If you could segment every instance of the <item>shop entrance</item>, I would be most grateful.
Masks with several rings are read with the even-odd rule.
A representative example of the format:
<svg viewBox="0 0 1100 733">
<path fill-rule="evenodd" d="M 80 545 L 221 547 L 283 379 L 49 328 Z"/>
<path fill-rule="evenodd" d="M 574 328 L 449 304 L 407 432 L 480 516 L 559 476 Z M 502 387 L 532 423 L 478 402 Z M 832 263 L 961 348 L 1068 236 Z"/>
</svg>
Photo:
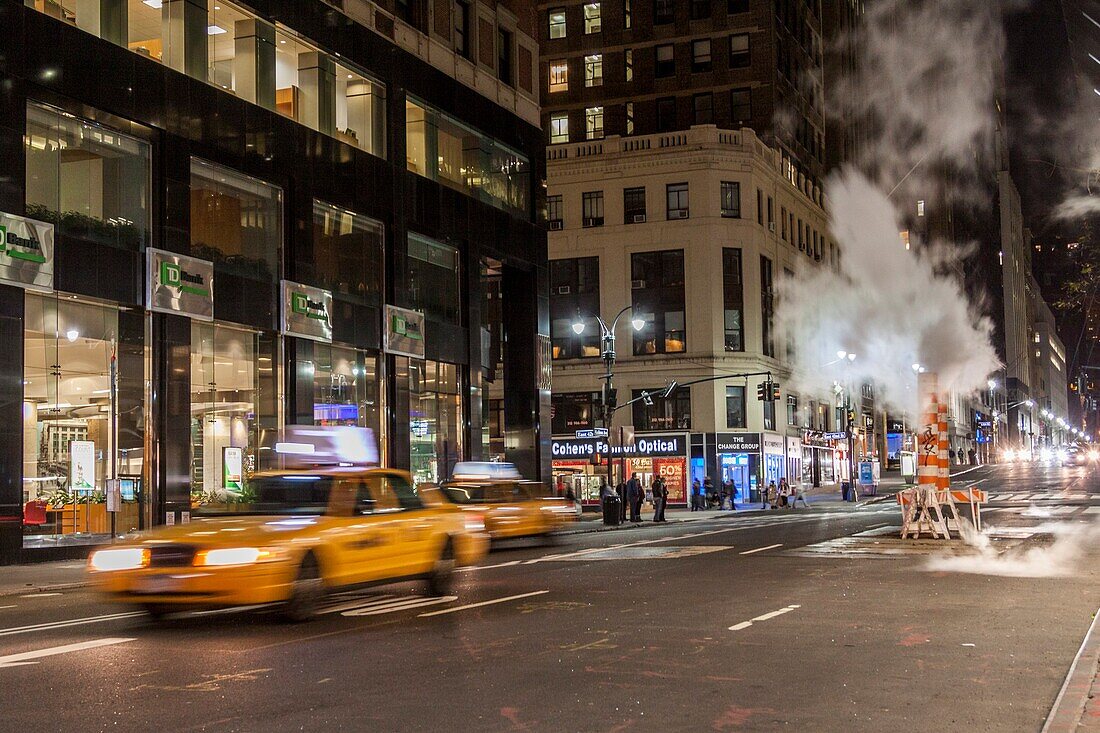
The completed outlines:
<svg viewBox="0 0 1100 733">
<path fill-rule="evenodd" d="M 750 454 L 720 454 L 720 462 L 722 482 L 730 479 L 733 483 L 737 503 L 747 503 L 752 501 L 752 495 L 756 488 L 756 477 L 751 465 Z"/>
</svg>

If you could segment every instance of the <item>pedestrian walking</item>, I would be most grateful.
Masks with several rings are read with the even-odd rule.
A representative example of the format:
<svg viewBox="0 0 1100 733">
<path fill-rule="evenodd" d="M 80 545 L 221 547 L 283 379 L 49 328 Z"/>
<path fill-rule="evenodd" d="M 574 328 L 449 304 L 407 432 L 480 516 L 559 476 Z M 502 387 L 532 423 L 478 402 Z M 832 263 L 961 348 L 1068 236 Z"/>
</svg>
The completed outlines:
<svg viewBox="0 0 1100 733">
<path fill-rule="evenodd" d="M 976 451 L 972 447 L 968 451 L 968 456 L 970 465 L 977 465 Z"/>
<path fill-rule="evenodd" d="M 630 480 L 627 483 L 627 496 L 630 502 L 630 522 L 641 522 L 640 512 L 645 493 L 637 473 L 633 473 Z"/>
<path fill-rule="evenodd" d="M 620 481 L 616 488 L 616 492 L 619 498 L 619 504 L 620 522 L 625 522 L 627 517 L 627 487 L 625 479 Z"/>
<path fill-rule="evenodd" d="M 735 508 L 734 503 L 734 493 L 735 489 L 734 484 L 731 478 L 727 477 L 723 484 L 723 501 L 728 500 L 728 507 L 731 511 Z"/>
<path fill-rule="evenodd" d="M 654 505 L 654 522 L 665 522 L 665 509 L 667 502 L 668 492 L 665 481 L 659 477 L 654 480 L 652 488 Z"/>
<path fill-rule="evenodd" d="M 808 502 L 801 484 L 798 484 L 793 486 L 794 497 L 792 503 L 792 508 L 801 500 L 804 507 L 808 508 Z"/>
<path fill-rule="evenodd" d="M 701 486 L 699 481 L 697 478 L 693 480 L 691 491 L 690 502 L 690 510 L 694 512 L 699 509 L 699 495 L 701 491 Z"/>
<path fill-rule="evenodd" d="M 762 509 L 767 509 L 769 505 L 769 490 L 767 486 L 762 486 L 760 490 Z"/>
</svg>

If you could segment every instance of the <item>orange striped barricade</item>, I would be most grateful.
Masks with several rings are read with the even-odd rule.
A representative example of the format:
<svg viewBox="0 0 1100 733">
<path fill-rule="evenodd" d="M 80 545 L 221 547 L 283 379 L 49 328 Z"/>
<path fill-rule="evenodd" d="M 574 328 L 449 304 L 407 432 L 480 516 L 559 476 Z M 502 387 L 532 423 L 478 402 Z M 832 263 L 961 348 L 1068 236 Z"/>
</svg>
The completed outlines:
<svg viewBox="0 0 1100 733">
<path fill-rule="evenodd" d="M 936 489 L 940 472 L 939 457 L 939 423 L 937 389 L 937 376 L 933 373 L 923 373 L 918 375 L 918 389 L 921 408 L 921 421 L 917 437 L 918 459 L 918 486 L 923 489 Z"/>
<path fill-rule="evenodd" d="M 987 502 L 987 493 L 983 490 L 971 487 L 966 489 L 952 489 L 950 492 L 953 501 L 962 504 L 969 504 L 970 508 L 970 517 L 976 531 L 980 532 L 982 530 L 981 509 L 981 505 Z"/>
<path fill-rule="evenodd" d="M 950 539 L 951 535 L 944 516 L 941 502 L 944 498 L 933 488 L 919 488 L 900 491 L 895 498 L 901 506 L 903 515 L 902 538 L 907 539 L 911 538 L 915 539 L 926 533 L 934 538 Z"/>
<path fill-rule="evenodd" d="M 948 416 L 948 406 L 940 394 L 936 402 L 937 422 L 937 450 L 939 471 L 937 475 L 936 488 L 941 491 L 950 489 L 950 450 Z"/>
</svg>

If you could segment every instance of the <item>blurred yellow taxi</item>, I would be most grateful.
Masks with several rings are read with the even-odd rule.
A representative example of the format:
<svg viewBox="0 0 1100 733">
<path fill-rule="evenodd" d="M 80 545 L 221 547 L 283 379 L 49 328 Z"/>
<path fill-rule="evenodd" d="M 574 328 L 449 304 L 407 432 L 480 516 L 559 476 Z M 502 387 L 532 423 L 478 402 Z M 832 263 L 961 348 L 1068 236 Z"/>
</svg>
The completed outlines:
<svg viewBox="0 0 1100 733">
<path fill-rule="evenodd" d="M 301 621 L 313 616 L 326 593 L 339 588 L 413 578 L 426 578 L 430 593 L 443 596 L 449 589 L 454 567 L 476 563 L 489 549 L 480 515 L 464 513 L 442 498 L 437 490 L 417 490 L 406 472 L 387 469 L 329 469 L 261 473 L 250 479 L 241 501 L 202 507 L 202 517 L 184 525 L 161 527 L 98 550 L 89 557 L 88 571 L 93 581 L 112 601 L 142 606 L 155 618 L 174 611 L 281 602 L 288 618 Z"/>
<path fill-rule="evenodd" d="M 576 519 L 576 508 L 572 502 L 547 495 L 544 485 L 539 482 L 523 480 L 513 464 L 490 462 L 459 462 L 455 467 L 451 479 L 441 485 L 443 496 L 470 514 L 480 516 L 490 537 L 495 540 L 552 534 Z"/>
</svg>

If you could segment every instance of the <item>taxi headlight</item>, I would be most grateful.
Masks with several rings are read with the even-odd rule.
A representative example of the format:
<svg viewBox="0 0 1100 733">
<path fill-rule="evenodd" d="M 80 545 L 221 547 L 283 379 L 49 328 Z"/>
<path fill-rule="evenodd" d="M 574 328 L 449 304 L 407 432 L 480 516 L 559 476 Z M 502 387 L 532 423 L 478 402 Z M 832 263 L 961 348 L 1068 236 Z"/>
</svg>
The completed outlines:
<svg viewBox="0 0 1100 733">
<path fill-rule="evenodd" d="M 114 548 L 95 551 L 89 558 L 89 566 L 96 571 L 113 571 L 139 569 L 148 565 L 150 553 L 147 549 L 137 548 Z"/>
<path fill-rule="evenodd" d="M 207 567 L 216 566 L 247 565 L 274 559 L 276 555 L 270 550 L 262 548 L 248 547 L 240 547 L 238 548 L 221 548 L 202 551 L 196 557 L 194 564 Z"/>
</svg>

